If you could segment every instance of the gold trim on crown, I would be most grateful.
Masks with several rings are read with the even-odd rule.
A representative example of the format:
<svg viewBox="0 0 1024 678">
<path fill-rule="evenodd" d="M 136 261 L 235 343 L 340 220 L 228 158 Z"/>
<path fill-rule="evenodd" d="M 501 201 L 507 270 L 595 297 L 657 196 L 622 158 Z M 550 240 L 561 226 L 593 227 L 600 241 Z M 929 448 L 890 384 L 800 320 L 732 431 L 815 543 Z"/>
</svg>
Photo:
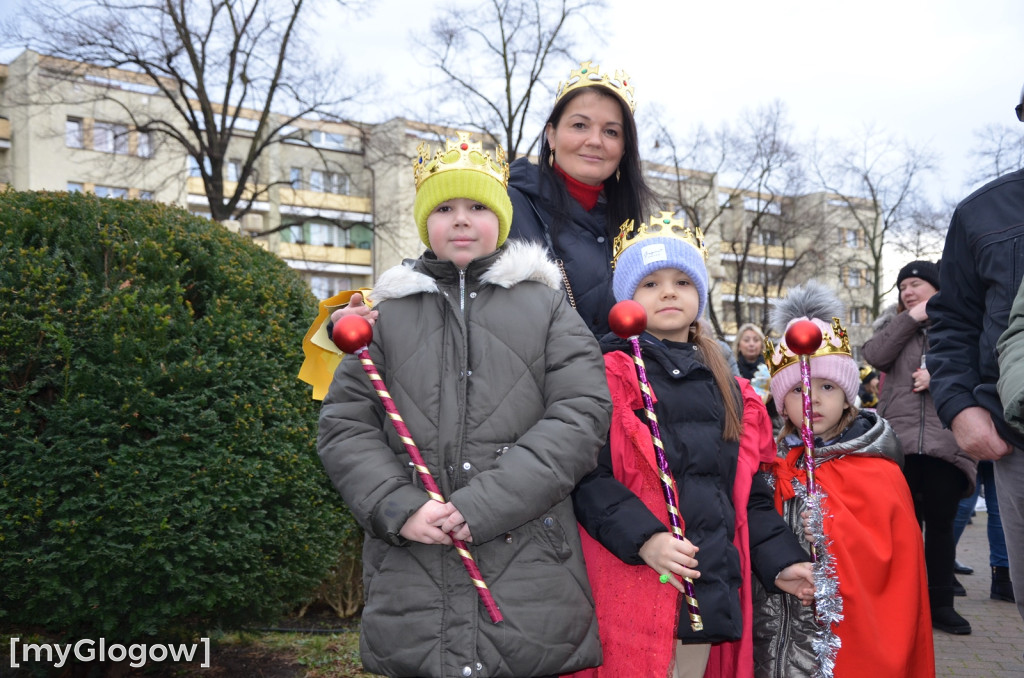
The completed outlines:
<svg viewBox="0 0 1024 678">
<path fill-rule="evenodd" d="M 633 245 L 652 238 L 674 238 L 683 240 L 698 249 L 706 264 L 707 258 L 707 251 L 701 229 L 697 227 L 692 228 L 686 225 L 685 220 L 674 218 L 673 213 L 663 211 L 658 215 L 652 215 L 647 223 L 642 223 L 634 232 L 634 223 L 632 219 L 626 221 L 621 225 L 619 235 L 613 239 L 613 250 L 612 269 L 614 270 L 617 260 L 624 250 Z"/>
<path fill-rule="evenodd" d="M 838 317 L 833 317 L 831 327 L 822 333 L 822 344 L 815 353 L 811 354 L 811 358 L 829 355 L 842 355 L 852 357 L 849 338 Z M 771 339 L 766 338 L 764 342 L 764 349 L 763 354 L 771 376 L 791 365 L 799 363 L 799 356 L 790 351 L 781 338 L 776 346 Z"/>
<path fill-rule="evenodd" d="M 615 70 L 614 75 L 600 74 L 600 65 L 595 65 L 590 61 L 580 62 L 580 67 L 570 72 L 568 80 L 559 83 L 555 101 L 556 103 L 568 93 L 580 88 L 598 85 L 606 87 L 620 97 L 629 108 L 631 113 L 635 113 L 634 87 L 629 83 L 630 77 L 621 69 Z"/>
<path fill-rule="evenodd" d="M 483 152 L 482 143 L 471 141 L 469 132 L 459 132 L 456 139 L 447 139 L 444 150 L 440 148 L 431 156 L 432 147 L 425 143 L 420 143 L 417 149 L 418 156 L 413 162 L 416 191 L 426 179 L 441 172 L 452 170 L 470 170 L 484 173 L 501 182 L 503 187 L 507 188 L 509 176 L 509 168 L 504 150 L 499 143 L 496 147 L 494 160 L 489 152 Z"/>
</svg>

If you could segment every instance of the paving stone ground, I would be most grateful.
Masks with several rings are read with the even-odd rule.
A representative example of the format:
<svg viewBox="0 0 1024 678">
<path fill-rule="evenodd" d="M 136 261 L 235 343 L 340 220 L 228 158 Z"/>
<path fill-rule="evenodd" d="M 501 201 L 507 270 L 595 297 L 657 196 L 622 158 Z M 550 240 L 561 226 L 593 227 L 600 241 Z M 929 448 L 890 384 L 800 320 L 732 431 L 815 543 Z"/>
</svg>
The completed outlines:
<svg viewBox="0 0 1024 678">
<path fill-rule="evenodd" d="M 936 659 L 936 678 L 1024 678 L 1024 624 L 1015 604 L 989 599 L 991 578 L 988 555 L 987 514 L 979 510 L 965 530 L 958 545 L 958 559 L 975 570 L 973 575 L 958 575 L 958 579 L 967 590 L 967 598 L 959 597 L 955 599 L 956 608 L 972 625 L 972 635 L 957 636 L 933 630 Z"/>
</svg>

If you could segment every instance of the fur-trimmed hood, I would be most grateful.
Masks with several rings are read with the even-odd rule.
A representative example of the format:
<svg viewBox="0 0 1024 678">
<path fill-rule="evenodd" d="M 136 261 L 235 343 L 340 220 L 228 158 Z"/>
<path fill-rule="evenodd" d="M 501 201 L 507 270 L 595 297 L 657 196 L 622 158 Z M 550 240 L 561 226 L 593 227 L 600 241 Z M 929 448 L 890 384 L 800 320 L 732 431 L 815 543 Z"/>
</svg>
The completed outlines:
<svg viewBox="0 0 1024 678">
<path fill-rule="evenodd" d="M 892 304 L 885 308 L 872 324 L 873 331 L 876 332 L 882 329 L 898 315 L 897 304 Z"/>
<path fill-rule="evenodd" d="M 466 271 L 467 276 L 478 276 L 481 283 L 510 288 L 519 283 L 529 281 L 539 282 L 555 290 L 561 289 L 561 276 L 555 263 L 550 260 L 544 247 L 536 243 L 510 240 L 492 254 L 472 261 Z M 384 272 L 378 279 L 370 295 L 372 303 L 379 303 L 388 299 L 397 299 L 420 293 L 439 293 L 437 279 L 426 272 L 447 262 L 441 262 L 428 253 L 416 260 L 409 260 Z"/>
</svg>

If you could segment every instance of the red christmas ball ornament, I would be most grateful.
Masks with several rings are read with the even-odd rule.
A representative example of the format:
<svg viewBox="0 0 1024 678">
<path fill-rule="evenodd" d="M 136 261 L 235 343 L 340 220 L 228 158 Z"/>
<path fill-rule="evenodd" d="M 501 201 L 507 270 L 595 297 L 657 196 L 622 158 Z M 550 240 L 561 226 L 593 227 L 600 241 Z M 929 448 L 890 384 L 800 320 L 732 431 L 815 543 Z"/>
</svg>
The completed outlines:
<svg viewBox="0 0 1024 678">
<path fill-rule="evenodd" d="M 812 320 L 804 319 L 795 322 L 788 328 L 785 334 L 786 345 L 790 351 L 797 355 L 810 355 L 814 353 L 820 348 L 822 340 L 822 333 L 819 327 Z"/>
<path fill-rule="evenodd" d="M 627 338 L 639 335 L 644 331 L 647 325 L 647 316 L 646 311 L 640 303 L 632 300 L 624 300 L 615 304 L 609 314 L 609 325 L 612 331 L 621 338 Z"/>
<path fill-rule="evenodd" d="M 365 318 L 359 315 L 347 315 L 335 323 L 332 332 L 332 339 L 336 346 L 346 353 L 353 354 L 360 349 L 366 346 L 371 342 L 373 334 L 372 326 Z"/>
</svg>

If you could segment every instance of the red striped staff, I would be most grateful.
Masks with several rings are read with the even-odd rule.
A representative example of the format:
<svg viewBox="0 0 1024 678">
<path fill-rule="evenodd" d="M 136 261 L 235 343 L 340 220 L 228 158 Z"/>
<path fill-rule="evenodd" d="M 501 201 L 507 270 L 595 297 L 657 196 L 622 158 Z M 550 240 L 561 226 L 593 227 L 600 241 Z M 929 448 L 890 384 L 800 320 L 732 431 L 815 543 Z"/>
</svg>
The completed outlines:
<svg viewBox="0 0 1024 678">
<path fill-rule="evenodd" d="M 372 337 L 372 327 L 366 319 L 356 314 L 344 317 L 335 324 L 332 334 L 333 341 L 344 352 L 356 355 L 374 387 L 375 391 L 413 462 L 414 467 L 430 498 L 441 503 L 446 502 L 435 480 L 428 468 L 385 385 L 367 349 Z M 465 542 L 454 537 L 453 533 L 448 533 L 493 623 L 503 622 L 503 617 L 476 563 Z"/>
<path fill-rule="evenodd" d="M 618 336 L 631 342 L 633 350 L 633 356 L 645 409 L 645 413 L 652 436 L 655 455 L 659 471 L 659 477 L 668 512 L 671 532 L 674 538 L 680 541 L 684 540 L 683 523 L 678 507 L 675 484 L 666 458 L 654 408 L 651 388 L 647 377 L 638 336 L 645 330 L 647 323 L 646 311 L 640 303 L 630 300 L 625 300 L 615 304 L 609 315 L 609 326 Z M 683 577 L 684 598 L 687 604 L 691 629 L 696 632 L 704 629 L 698 602 L 695 596 L 693 580 L 689 577 Z M 661 581 L 666 584 L 670 575 L 662 574 Z"/>
</svg>

